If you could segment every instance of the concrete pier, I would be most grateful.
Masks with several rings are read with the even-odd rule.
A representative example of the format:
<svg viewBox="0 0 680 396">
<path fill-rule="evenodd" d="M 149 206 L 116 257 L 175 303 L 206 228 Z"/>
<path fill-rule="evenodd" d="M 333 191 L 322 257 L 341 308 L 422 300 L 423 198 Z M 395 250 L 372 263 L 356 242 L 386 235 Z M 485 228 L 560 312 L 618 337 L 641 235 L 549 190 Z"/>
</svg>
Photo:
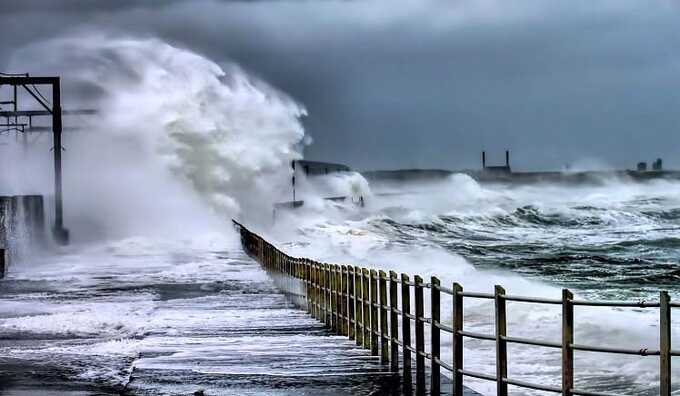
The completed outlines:
<svg viewBox="0 0 680 396">
<path fill-rule="evenodd" d="M 112 243 L 98 252 L 52 259 L 44 258 L 47 262 L 17 268 L 0 285 L 0 395 L 52 394 L 67 395 L 139 395 L 144 394 L 191 395 L 202 390 L 205 395 L 244 394 L 296 395 L 389 394 L 400 387 L 399 380 L 378 359 L 345 338 L 335 336 L 320 323 L 295 307 L 275 286 L 258 264 L 239 251 L 214 252 L 184 249 L 153 249 L 154 254 L 135 255 L 134 245 Z"/>
</svg>

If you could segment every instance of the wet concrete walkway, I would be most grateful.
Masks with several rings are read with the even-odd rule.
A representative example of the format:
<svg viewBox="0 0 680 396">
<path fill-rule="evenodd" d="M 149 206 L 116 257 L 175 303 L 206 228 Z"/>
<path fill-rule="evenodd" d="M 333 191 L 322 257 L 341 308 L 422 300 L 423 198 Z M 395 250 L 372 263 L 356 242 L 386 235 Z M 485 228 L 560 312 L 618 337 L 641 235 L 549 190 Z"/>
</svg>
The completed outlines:
<svg viewBox="0 0 680 396">
<path fill-rule="evenodd" d="M 76 249 L 11 270 L 7 278 L 0 282 L 0 396 L 49 395 L 190 395 L 198 392 L 207 395 L 337 395 L 404 394 L 400 377 L 392 373 L 365 349 L 358 348 L 353 341 L 331 334 L 317 321 L 288 302 L 258 264 L 243 254 L 237 245 L 225 251 L 165 243 L 131 240 L 83 250 Z"/>
<path fill-rule="evenodd" d="M 243 254 L 238 245 L 223 252 L 162 241 L 128 240 L 95 247 L 75 248 L 12 268 L 6 279 L 0 282 L 0 395 L 82 395 L 103 394 L 156 395 L 185 395 L 200 391 L 207 395 L 244 395 L 253 394 L 286 395 L 382 394 L 396 392 L 400 381 L 367 352 L 345 338 L 331 335 L 321 324 L 293 306 L 277 289 L 258 264 Z"/>
<path fill-rule="evenodd" d="M 270 280 L 261 278 L 257 281 L 243 279 L 242 273 L 260 271 L 258 264 L 244 256 L 232 264 L 239 270 L 226 272 L 224 281 L 230 292 L 221 294 L 219 304 L 213 304 L 208 315 L 215 318 L 206 329 L 185 328 L 180 321 L 169 333 L 149 334 L 148 338 L 155 338 L 155 350 L 143 352 L 134 363 L 135 370 L 126 389 L 133 394 L 155 393 L 159 386 L 164 389 L 172 388 L 178 394 L 189 394 L 200 389 L 207 395 L 217 394 L 320 395 L 400 393 L 399 379 L 367 351 L 359 348 L 346 338 L 332 335 L 318 322 L 302 311 L 297 309 L 276 289 Z M 182 310 L 187 301 L 171 299 L 164 308 L 176 312 Z"/>
</svg>

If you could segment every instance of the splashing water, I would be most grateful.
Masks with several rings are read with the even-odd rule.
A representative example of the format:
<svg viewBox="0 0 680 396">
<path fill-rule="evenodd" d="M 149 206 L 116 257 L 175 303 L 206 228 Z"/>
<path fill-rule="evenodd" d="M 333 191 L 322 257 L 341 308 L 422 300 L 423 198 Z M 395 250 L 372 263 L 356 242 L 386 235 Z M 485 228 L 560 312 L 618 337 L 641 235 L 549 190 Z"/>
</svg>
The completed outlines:
<svg viewBox="0 0 680 396">
<path fill-rule="evenodd" d="M 66 133 L 65 177 L 67 222 L 74 234 L 120 238 L 147 233 L 160 239 L 136 237 L 91 248 L 96 252 L 76 251 L 38 270 L 22 268 L 22 280 L 61 278 L 65 265 L 75 268 L 66 273 L 65 286 L 107 286 L 111 277 L 140 283 L 139 288 L 182 281 L 199 275 L 207 284 L 222 278 L 220 262 L 207 272 L 202 245 L 189 264 L 180 259 L 188 247 L 161 238 L 191 234 L 200 246 L 201 234 L 217 226 L 222 232 L 228 216 L 243 215 L 293 254 L 323 260 L 440 277 L 445 285 L 457 280 L 468 290 L 489 291 L 496 282 L 513 294 L 558 298 L 560 285 L 570 287 L 582 298 L 650 299 L 659 288 L 670 288 L 675 298 L 680 294 L 677 284 L 679 183 L 669 182 L 634 184 L 619 180 L 591 187 L 534 186 L 529 187 L 483 186 L 466 176 L 457 175 L 440 183 L 396 185 L 384 196 L 358 174 L 331 175 L 315 185 L 299 181 L 306 207 L 279 217 L 275 228 L 269 228 L 271 203 L 289 199 L 290 161 L 300 158 L 305 136 L 300 121 L 306 110 L 284 94 L 245 73 L 235 65 L 221 66 L 202 56 L 153 39 L 120 38 L 91 35 L 56 39 L 30 46 L 16 54 L 12 70 L 64 75 L 64 97 L 81 99 L 69 105 L 101 109 L 96 119 L 86 122 L 87 133 Z M 17 333 L 101 336 L 110 350 L 111 334 L 138 348 L 129 338 L 143 334 L 145 328 L 153 328 L 154 295 L 116 290 L 113 296 L 84 294 L 88 300 L 55 306 L 51 291 L 36 317 L 32 294 L 6 305 L 12 308 L 11 318 L 0 322 L 0 333 L 5 327 Z M 658 342 L 654 313 L 605 309 L 578 311 L 576 337 L 579 343 L 618 346 L 640 345 L 652 347 Z M 579 384 L 593 390 L 654 393 L 657 361 L 582 354 L 576 356 Z M 554 385 L 559 375 L 559 353 L 511 347 L 510 377 Z M 551 340 L 559 331 L 559 312 L 544 307 L 509 305 L 509 334 Z M 49 185 L 48 142 L 37 142 L 41 157 L 29 152 L 28 177 L 2 178 L 13 191 Z M 466 341 L 466 367 L 478 371 L 493 372 L 493 345 Z M 466 329 L 493 333 L 492 305 L 466 304 Z M 323 201 L 318 197 L 325 195 L 364 196 L 366 207 Z M 488 384 L 471 382 L 477 389 L 493 394 Z M 113 313 L 114 327 L 107 315 L 95 315 L 100 310 Z M 218 242 L 235 250 L 236 240 Z M 126 256 L 131 263 L 122 266 L 116 256 Z M 443 313 L 451 310 L 443 298 Z M 18 156 L 10 152 L 2 161 Z M 90 263 L 101 263 L 94 272 Z M 442 353 L 450 357 L 445 343 Z"/>
<path fill-rule="evenodd" d="M 242 213 L 258 214 L 278 200 L 291 172 L 289 162 L 300 158 L 305 134 L 299 119 L 307 113 L 304 108 L 286 95 L 263 82 L 248 75 L 235 64 L 222 66 L 191 51 L 175 47 L 156 39 L 117 38 L 97 35 L 60 38 L 32 45 L 15 54 L 11 70 L 27 70 L 35 74 L 63 75 L 64 97 L 72 102 L 63 106 L 96 107 L 100 112 L 95 119 L 85 120 L 87 133 L 66 135 L 65 167 L 68 213 L 95 218 L 109 208 L 126 218 L 154 213 L 159 220 L 168 215 L 185 219 L 191 216 L 181 211 L 198 211 L 195 204 L 181 204 L 178 195 L 189 197 L 197 195 L 224 214 L 224 218 Z M 78 198 L 82 193 L 104 197 L 115 195 L 109 202 L 105 197 L 94 205 Z M 167 200 L 176 201 L 173 205 L 163 204 Z M 115 208 L 125 207 L 125 213 Z"/>
<path fill-rule="evenodd" d="M 362 210 L 304 210 L 277 225 L 268 235 L 295 256 L 312 257 L 324 262 L 356 265 L 421 275 L 428 281 L 430 276 L 438 276 L 445 286 L 458 281 L 467 291 L 492 292 L 494 284 L 500 284 L 511 294 L 560 299 L 560 286 L 572 289 L 579 299 L 622 300 L 658 300 L 658 290 L 669 290 L 675 300 L 680 296 L 677 280 L 677 240 L 680 236 L 678 217 L 680 182 L 656 181 L 642 184 L 619 180 L 604 181 L 601 185 L 583 186 L 538 185 L 531 186 L 481 185 L 465 175 L 454 175 L 448 179 L 431 183 L 402 183 L 382 188 L 398 195 L 381 195 L 381 189 L 374 186 L 371 202 Z M 647 310 L 579 307 L 575 312 L 575 339 L 578 344 L 658 349 L 658 310 Z M 658 358 L 588 353 L 575 353 L 577 387 L 598 391 L 631 394 L 658 394 Z M 510 345 L 509 377 L 541 384 L 560 386 L 560 351 L 534 347 Z M 508 335 L 559 342 L 561 311 L 554 306 L 508 303 Z M 468 339 L 465 344 L 465 367 L 478 372 L 495 373 L 495 351 L 493 343 Z M 493 303 L 466 299 L 465 326 L 466 330 L 494 334 Z M 494 384 L 471 379 L 465 383 L 484 394 L 494 394 Z M 442 296 L 442 319 L 450 324 L 451 300 Z M 450 340 L 442 335 L 442 356 L 450 359 Z M 680 337 L 677 326 L 673 326 L 673 339 Z M 524 389 L 512 389 L 520 394 L 534 394 Z M 673 376 L 680 373 L 675 367 Z"/>
</svg>

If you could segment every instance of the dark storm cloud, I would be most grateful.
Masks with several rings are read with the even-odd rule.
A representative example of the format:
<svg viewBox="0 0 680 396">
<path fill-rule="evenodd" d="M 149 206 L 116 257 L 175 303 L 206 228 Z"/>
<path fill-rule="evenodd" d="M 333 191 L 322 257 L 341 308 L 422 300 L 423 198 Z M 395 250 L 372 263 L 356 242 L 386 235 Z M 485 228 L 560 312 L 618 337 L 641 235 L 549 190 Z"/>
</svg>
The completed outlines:
<svg viewBox="0 0 680 396">
<path fill-rule="evenodd" d="M 590 158 L 621 167 L 662 156 L 668 164 L 680 165 L 680 111 L 680 25 L 677 21 L 680 11 L 675 1 L 658 1 L 653 9 L 648 3 L 629 0 L 591 1 L 390 1 L 181 1 L 161 2 L 128 0 L 115 2 L 75 1 L 58 2 L 32 1 L 3 2 L 0 11 L 2 56 L 0 62 L 5 63 L 10 48 L 84 27 L 128 34 L 152 35 L 204 54 L 219 62 L 233 60 L 292 95 L 308 107 L 307 129 L 316 141 L 307 151 L 309 157 L 345 162 L 359 168 L 380 167 L 453 167 L 476 166 L 479 151 L 484 147 L 500 161 L 505 147 L 514 150 L 514 163 L 521 168 L 559 167 L 565 163 Z"/>
</svg>

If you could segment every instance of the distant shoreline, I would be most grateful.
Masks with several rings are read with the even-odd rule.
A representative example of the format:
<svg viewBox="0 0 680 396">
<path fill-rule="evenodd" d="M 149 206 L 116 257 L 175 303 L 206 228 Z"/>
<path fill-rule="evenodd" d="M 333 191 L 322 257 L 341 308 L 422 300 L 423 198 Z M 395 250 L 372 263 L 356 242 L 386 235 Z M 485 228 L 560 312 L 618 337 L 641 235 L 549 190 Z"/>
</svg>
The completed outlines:
<svg viewBox="0 0 680 396">
<path fill-rule="evenodd" d="M 465 174 L 477 181 L 483 183 L 537 184 L 542 183 L 581 184 L 601 184 L 612 179 L 639 182 L 654 180 L 669 180 L 680 181 L 680 171 L 671 170 L 653 171 L 619 170 L 591 171 L 568 172 L 550 171 L 522 172 L 486 170 L 461 170 L 425 169 L 399 169 L 397 170 L 387 170 L 365 171 L 360 173 L 370 182 L 406 182 L 410 181 L 435 182 L 449 177 L 455 174 Z"/>
</svg>

